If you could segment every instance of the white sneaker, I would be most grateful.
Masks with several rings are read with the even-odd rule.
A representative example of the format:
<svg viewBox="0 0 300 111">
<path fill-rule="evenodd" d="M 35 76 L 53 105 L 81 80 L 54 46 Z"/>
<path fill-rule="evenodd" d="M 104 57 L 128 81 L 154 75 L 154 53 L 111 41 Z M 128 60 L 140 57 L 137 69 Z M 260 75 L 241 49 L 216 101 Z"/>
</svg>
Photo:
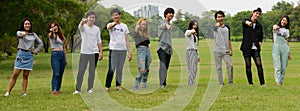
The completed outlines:
<svg viewBox="0 0 300 111">
<path fill-rule="evenodd" d="M 88 93 L 93 93 L 93 89 L 89 89 L 91 90 L 88 90 Z"/>
<path fill-rule="evenodd" d="M 26 92 L 25 94 L 24 92 L 22 96 L 27 96 Z"/>
<path fill-rule="evenodd" d="M 81 93 L 77 90 L 76 89 L 73 93 L 73 95 L 74 95 Z"/>
<path fill-rule="evenodd" d="M 109 88 L 106 87 L 105 90 L 107 93 L 109 90 Z"/>
<path fill-rule="evenodd" d="M 10 95 L 9 91 L 8 93 L 7 91 L 4 96 L 6 96 L 6 97 Z"/>
</svg>

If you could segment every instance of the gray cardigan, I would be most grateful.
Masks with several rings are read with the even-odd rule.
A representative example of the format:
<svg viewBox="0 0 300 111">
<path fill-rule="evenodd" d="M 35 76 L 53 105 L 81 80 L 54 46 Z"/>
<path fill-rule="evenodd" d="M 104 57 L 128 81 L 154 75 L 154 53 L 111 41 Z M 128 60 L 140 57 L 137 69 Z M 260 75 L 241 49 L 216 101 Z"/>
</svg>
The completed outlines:
<svg viewBox="0 0 300 111">
<path fill-rule="evenodd" d="M 17 35 L 19 43 L 18 42 L 18 47 L 16 48 L 29 51 L 33 49 L 33 51 L 34 49 L 37 54 L 43 46 L 42 40 L 38 37 L 36 33 L 30 33 L 29 35 L 29 33 L 25 35 L 27 36 L 23 37 L 22 38 L 22 33 L 25 31 L 17 31 Z M 38 44 L 38 46 L 35 50 L 34 47 L 34 43 L 37 42 Z"/>
</svg>

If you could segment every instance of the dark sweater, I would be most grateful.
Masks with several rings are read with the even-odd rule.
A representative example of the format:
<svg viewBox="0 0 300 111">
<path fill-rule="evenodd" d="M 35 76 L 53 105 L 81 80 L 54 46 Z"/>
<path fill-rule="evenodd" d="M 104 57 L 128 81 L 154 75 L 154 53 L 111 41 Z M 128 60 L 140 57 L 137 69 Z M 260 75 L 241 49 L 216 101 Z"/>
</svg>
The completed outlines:
<svg viewBox="0 0 300 111">
<path fill-rule="evenodd" d="M 149 47 L 150 41 L 148 40 L 150 39 L 143 36 L 138 35 L 136 32 L 133 34 L 133 37 L 135 41 L 135 45 L 136 47 L 140 46 L 144 46 Z"/>
</svg>

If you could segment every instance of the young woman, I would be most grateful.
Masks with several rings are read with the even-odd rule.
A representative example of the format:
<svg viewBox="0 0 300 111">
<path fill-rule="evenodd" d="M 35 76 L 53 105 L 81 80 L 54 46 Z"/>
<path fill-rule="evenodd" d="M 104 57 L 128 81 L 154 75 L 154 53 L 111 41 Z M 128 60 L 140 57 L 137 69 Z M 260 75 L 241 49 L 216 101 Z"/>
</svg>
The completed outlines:
<svg viewBox="0 0 300 111">
<path fill-rule="evenodd" d="M 61 93 L 60 89 L 61 87 L 62 79 L 66 64 L 67 64 L 66 53 L 66 41 L 64 36 L 62 33 L 61 27 L 59 25 L 57 21 L 51 21 L 49 25 L 49 31 L 48 37 L 49 39 L 52 52 L 51 53 L 51 64 L 53 72 L 52 81 L 52 95 L 56 95 L 59 93 Z"/>
<path fill-rule="evenodd" d="M 186 43 L 186 59 L 188 66 L 188 85 L 191 86 L 195 83 L 194 82 L 197 72 L 197 62 L 200 62 L 200 59 L 198 53 L 198 39 L 199 35 L 198 29 L 198 25 L 197 21 L 193 20 L 191 20 L 189 24 L 188 28 L 185 33 Z"/>
<path fill-rule="evenodd" d="M 21 30 L 17 31 L 18 43 L 19 41 L 18 45 L 17 50 L 18 48 L 18 53 L 15 61 L 13 74 L 9 84 L 6 94 L 5 92 L 5 96 L 9 96 L 11 91 L 14 86 L 19 75 L 22 70 L 23 70 L 23 75 L 22 92 L 23 96 L 26 96 L 26 90 L 28 82 L 28 77 L 31 70 L 32 70 L 34 57 L 33 55 L 38 53 L 42 47 L 43 45 L 42 41 L 41 40 L 37 35 L 37 34 L 32 31 L 32 22 L 29 20 L 31 19 L 26 18 L 25 20 L 24 18 L 21 24 L 20 29 Z M 35 49 L 34 50 L 34 45 L 36 41 L 38 43 L 38 47 Z"/>
<path fill-rule="evenodd" d="M 284 82 L 284 78 L 286 71 L 286 70 L 288 63 L 288 59 L 291 59 L 289 51 L 290 51 L 290 48 L 288 44 L 288 38 L 290 37 L 289 28 L 289 17 L 287 16 L 283 16 L 278 23 L 278 24 L 273 26 L 273 35 L 274 43 L 273 47 L 272 52 L 274 67 L 274 73 L 276 84 L 276 85 L 280 86 Z"/>
<path fill-rule="evenodd" d="M 148 23 L 146 19 L 144 18 L 140 18 L 142 19 L 139 19 L 136 25 L 135 30 L 133 37 L 135 41 L 135 45 L 137 49 L 138 70 L 138 75 L 137 73 L 134 89 L 137 90 L 139 89 L 139 85 L 141 82 L 142 81 L 143 88 L 145 89 L 147 86 L 146 84 L 149 71 L 149 66 L 151 62 L 151 56 L 149 48 L 150 41 L 149 40 L 149 36 L 150 38 L 148 31 Z"/>
</svg>

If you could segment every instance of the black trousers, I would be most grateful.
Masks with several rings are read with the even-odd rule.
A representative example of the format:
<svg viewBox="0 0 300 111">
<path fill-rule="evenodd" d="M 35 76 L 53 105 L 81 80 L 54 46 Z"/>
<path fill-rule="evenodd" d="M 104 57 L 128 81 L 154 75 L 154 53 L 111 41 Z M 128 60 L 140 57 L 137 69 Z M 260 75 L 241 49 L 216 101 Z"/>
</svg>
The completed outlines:
<svg viewBox="0 0 300 111">
<path fill-rule="evenodd" d="M 167 71 L 169 67 L 171 56 L 172 55 L 167 54 L 164 50 L 160 49 L 157 51 L 160 61 L 159 76 L 160 82 L 160 86 L 166 86 Z"/>
<path fill-rule="evenodd" d="M 258 73 L 259 81 L 260 81 L 260 85 L 264 85 L 265 83 L 264 77 L 263 68 L 261 60 L 260 51 L 255 50 L 251 50 L 249 54 L 249 52 L 245 53 L 247 52 L 243 52 L 243 55 L 246 67 L 246 73 L 248 81 L 249 84 L 253 84 L 252 78 L 251 63 L 251 57 L 252 57 L 256 65 Z"/>
</svg>

